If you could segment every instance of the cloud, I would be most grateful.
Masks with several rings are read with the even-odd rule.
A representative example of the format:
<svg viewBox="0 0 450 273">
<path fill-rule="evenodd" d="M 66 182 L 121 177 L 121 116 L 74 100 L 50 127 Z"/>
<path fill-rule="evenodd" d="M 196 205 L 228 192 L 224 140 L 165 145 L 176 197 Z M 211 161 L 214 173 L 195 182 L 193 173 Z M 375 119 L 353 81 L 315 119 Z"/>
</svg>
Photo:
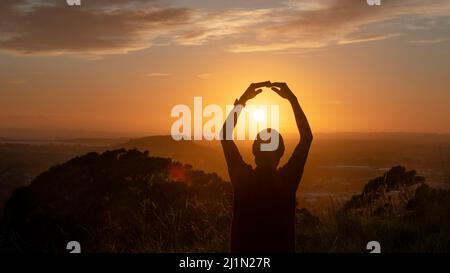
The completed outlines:
<svg viewBox="0 0 450 273">
<path fill-rule="evenodd" d="M 273 43 L 249 44 L 238 44 L 232 45 L 228 47 L 228 51 L 236 53 L 251 52 L 259 52 L 280 51 L 295 48 L 302 48 L 306 49 L 311 48 L 320 48 L 325 46 L 326 44 L 321 42 L 313 41 L 293 41 L 289 42 L 285 41 L 287 42 Z"/>
<path fill-rule="evenodd" d="M 153 72 L 154 73 L 150 73 L 145 76 L 149 77 L 165 77 L 171 75 L 167 73 Z"/>
<path fill-rule="evenodd" d="M 11 115 L 7 115 L 5 118 L 9 120 L 45 120 L 54 120 L 55 118 L 55 116 L 51 115 L 33 114 L 9 114 Z"/>
<path fill-rule="evenodd" d="M 179 29 L 175 36 L 175 41 L 180 44 L 185 45 L 200 45 L 209 41 L 229 37 L 235 37 L 252 33 L 252 29 L 259 26 L 263 27 L 266 22 L 266 18 L 271 16 L 271 9 L 241 10 L 243 9 L 232 9 L 230 10 L 217 11 L 197 10 L 194 14 L 193 19 L 191 24 Z"/>
<path fill-rule="evenodd" d="M 419 44 L 433 44 L 445 42 L 450 41 L 450 38 L 438 38 L 434 39 L 430 39 L 416 40 L 410 41 L 410 43 Z"/>
<path fill-rule="evenodd" d="M 323 104 L 330 105 L 340 105 L 344 104 L 344 101 L 340 100 L 331 100 L 323 102 Z"/>
<path fill-rule="evenodd" d="M 347 44 L 358 43 L 374 41 L 383 40 L 398 36 L 398 34 L 374 34 L 372 35 L 368 35 L 356 37 L 345 38 L 342 40 L 338 41 L 339 44 L 343 44 L 343 45 Z"/>
<path fill-rule="evenodd" d="M 198 75 L 197 76 L 197 77 L 203 80 L 209 79 L 213 74 L 211 73 L 203 73 Z"/>
<path fill-rule="evenodd" d="M 12 80 L 11 79 L 10 84 L 17 85 L 21 85 L 25 84 L 25 80 L 19 79 L 15 79 L 17 80 Z"/>
<path fill-rule="evenodd" d="M 367 35 L 359 37 L 354 37 L 355 33 L 364 33 L 380 24 L 396 21 L 400 22 L 406 18 L 424 18 L 440 16 L 447 18 L 450 14 L 450 2 L 441 0 L 429 1 L 409 0 L 383 1 L 381 6 L 372 7 L 367 5 L 365 1 L 349 0 L 319 0 L 312 6 L 308 6 L 312 1 L 299 2 L 284 8 L 272 9 L 272 16 L 265 18 L 265 27 L 255 27 L 250 42 L 236 43 L 227 48 L 232 52 L 243 52 L 276 51 L 297 48 L 319 48 L 334 44 L 344 44 L 373 41 L 390 38 L 398 35 L 398 33 L 390 33 L 385 29 L 386 33 L 379 35 Z M 268 38 L 271 42 L 267 43 Z"/>
<path fill-rule="evenodd" d="M 151 44 L 152 39 L 168 32 L 176 27 L 184 24 L 190 20 L 190 10 L 182 8 L 176 8 L 152 5 L 144 1 L 121 1 L 115 0 L 83 1 L 81 7 L 70 7 L 66 5 L 65 1 L 55 0 L 46 1 L 44 5 L 40 0 L 34 2 L 23 0 L 1 0 L 0 5 L 0 32 L 4 35 L 0 41 L 0 49 L 22 54 L 36 54 L 83 53 L 103 55 L 108 54 L 125 53 L 141 49 L 148 48 Z"/>
</svg>

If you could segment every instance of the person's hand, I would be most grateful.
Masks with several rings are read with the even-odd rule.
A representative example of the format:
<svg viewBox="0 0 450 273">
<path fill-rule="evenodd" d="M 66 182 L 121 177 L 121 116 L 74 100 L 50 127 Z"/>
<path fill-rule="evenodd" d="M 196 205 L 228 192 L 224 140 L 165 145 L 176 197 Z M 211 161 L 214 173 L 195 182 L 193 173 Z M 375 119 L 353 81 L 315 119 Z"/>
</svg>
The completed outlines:
<svg viewBox="0 0 450 273">
<path fill-rule="evenodd" d="M 246 90 L 239 100 L 239 102 L 243 103 L 244 104 L 249 100 L 255 97 L 262 92 L 262 87 L 271 87 L 272 85 L 270 81 L 266 81 L 264 82 L 252 83 Z"/>
<path fill-rule="evenodd" d="M 273 83 L 272 84 L 271 89 L 283 98 L 290 100 L 294 99 L 296 98 L 295 94 L 291 91 L 287 84 L 282 82 L 275 82 Z"/>
</svg>

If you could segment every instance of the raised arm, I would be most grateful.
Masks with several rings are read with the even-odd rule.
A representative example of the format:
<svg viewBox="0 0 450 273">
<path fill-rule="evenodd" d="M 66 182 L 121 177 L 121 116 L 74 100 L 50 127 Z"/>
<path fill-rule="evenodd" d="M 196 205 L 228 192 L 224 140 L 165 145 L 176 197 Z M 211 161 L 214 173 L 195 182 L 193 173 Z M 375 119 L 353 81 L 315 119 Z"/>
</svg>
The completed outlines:
<svg viewBox="0 0 450 273">
<path fill-rule="evenodd" d="M 301 138 L 289 160 L 281 169 L 282 174 L 286 176 L 289 181 L 293 181 L 294 185 L 293 185 L 296 189 L 299 183 L 302 176 L 304 168 L 311 144 L 313 137 L 309 124 L 307 120 L 306 116 L 301 108 L 299 103 L 295 95 L 289 88 L 286 83 L 273 83 L 271 89 L 290 102 L 293 110 L 296 121 L 297 127 L 299 131 Z"/>
<path fill-rule="evenodd" d="M 221 141 L 222 146 L 227 164 L 230 178 L 232 182 L 238 174 L 239 170 L 246 165 L 242 158 L 236 145 L 233 139 L 233 131 L 236 125 L 240 113 L 247 102 L 249 100 L 253 98 L 262 92 L 262 87 L 270 87 L 271 83 L 268 81 L 265 82 L 253 83 L 248 87 L 244 93 L 239 99 L 235 101 L 233 110 L 229 114 L 223 125 L 222 130 L 220 135 L 222 136 Z"/>
</svg>

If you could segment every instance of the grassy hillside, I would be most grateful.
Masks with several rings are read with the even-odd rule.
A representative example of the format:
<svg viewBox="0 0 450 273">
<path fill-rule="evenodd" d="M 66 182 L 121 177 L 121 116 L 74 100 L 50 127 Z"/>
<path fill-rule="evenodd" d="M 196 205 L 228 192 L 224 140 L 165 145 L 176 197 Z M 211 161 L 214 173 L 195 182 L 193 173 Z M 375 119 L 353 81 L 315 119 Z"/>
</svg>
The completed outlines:
<svg viewBox="0 0 450 273">
<path fill-rule="evenodd" d="M 90 153 L 51 168 L 37 177 L 29 186 L 17 189 L 7 203 L 1 225 L 0 248 L 2 252 L 65 252 L 66 243 L 73 240 L 80 241 L 84 252 L 228 252 L 232 197 L 232 187 L 215 174 L 208 174 L 165 158 L 152 157 L 146 152 L 121 149 L 102 153 Z M 424 183 L 425 179 L 402 167 L 394 167 L 381 176 L 369 181 L 360 194 L 356 195 L 342 206 L 331 208 L 327 218 L 320 219 L 304 208 L 297 208 L 296 246 L 298 252 L 365 252 L 366 243 L 375 239 L 381 243 L 383 252 L 450 252 L 450 192 L 431 188 Z"/>
</svg>

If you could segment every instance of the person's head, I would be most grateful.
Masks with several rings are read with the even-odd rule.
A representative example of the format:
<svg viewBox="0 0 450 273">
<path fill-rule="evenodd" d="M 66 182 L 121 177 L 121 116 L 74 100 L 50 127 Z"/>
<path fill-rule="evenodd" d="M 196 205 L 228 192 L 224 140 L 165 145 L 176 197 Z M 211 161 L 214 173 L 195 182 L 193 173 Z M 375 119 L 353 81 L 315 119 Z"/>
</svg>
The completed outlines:
<svg viewBox="0 0 450 273">
<path fill-rule="evenodd" d="M 252 148 L 253 154 L 255 158 L 255 162 L 258 167 L 271 168 L 275 169 L 278 165 L 281 158 L 284 153 L 285 148 L 283 139 L 282 138 L 278 131 L 268 128 L 259 132 L 253 144 Z"/>
</svg>

